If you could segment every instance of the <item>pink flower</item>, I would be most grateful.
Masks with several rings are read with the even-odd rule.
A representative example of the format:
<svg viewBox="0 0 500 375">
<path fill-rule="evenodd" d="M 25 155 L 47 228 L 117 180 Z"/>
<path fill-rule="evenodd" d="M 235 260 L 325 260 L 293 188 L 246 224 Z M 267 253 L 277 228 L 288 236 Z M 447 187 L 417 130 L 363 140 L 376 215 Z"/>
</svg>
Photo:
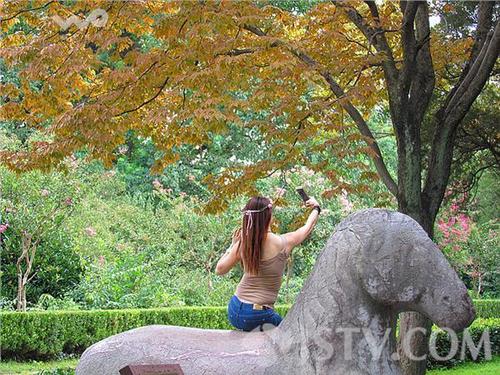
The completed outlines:
<svg viewBox="0 0 500 375">
<path fill-rule="evenodd" d="M 97 233 L 95 229 L 91 227 L 87 227 L 86 229 L 85 227 L 85 234 L 90 237 L 94 237 Z"/>
<path fill-rule="evenodd" d="M 98 258 L 98 262 L 99 266 L 103 267 L 102 266 L 104 265 L 105 261 L 105 260 L 104 256 L 100 255 Z"/>
<path fill-rule="evenodd" d="M 162 183 L 157 179 L 155 179 L 152 183 L 153 187 L 157 189 L 159 189 L 163 187 Z"/>
<path fill-rule="evenodd" d="M 181 191 L 179 194 L 181 197 L 185 197 L 187 194 L 186 193 Z"/>
<path fill-rule="evenodd" d="M 4 233 L 8 228 L 9 226 L 9 224 L 5 223 L 7 224 L 0 224 L 0 234 Z"/>
<path fill-rule="evenodd" d="M 45 189 L 42 189 L 41 192 L 41 196 L 46 197 L 50 194 L 49 190 Z"/>
<path fill-rule="evenodd" d="M 188 177 L 189 181 L 195 181 L 195 179 L 196 179 L 194 175 L 190 174 Z"/>
<path fill-rule="evenodd" d="M 73 202 L 71 197 L 67 197 L 64 201 L 64 204 L 68 205 L 66 206 L 70 206 L 74 203 Z"/>
</svg>

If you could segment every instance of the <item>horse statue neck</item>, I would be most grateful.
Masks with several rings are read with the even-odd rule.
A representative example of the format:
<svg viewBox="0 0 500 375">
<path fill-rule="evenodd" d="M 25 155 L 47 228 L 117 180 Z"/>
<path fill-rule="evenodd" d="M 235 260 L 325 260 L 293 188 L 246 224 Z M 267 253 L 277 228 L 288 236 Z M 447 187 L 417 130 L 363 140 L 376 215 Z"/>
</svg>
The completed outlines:
<svg viewBox="0 0 500 375">
<path fill-rule="evenodd" d="M 359 247 L 354 243 L 346 249 L 346 241 L 355 240 L 352 233 L 339 233 L 332 237 L 317 262 L 296 301 L 279 327 L 271 331 L 280 360 L 289 359 L 294 373 L 315 374 L 348 374 L 399 373 L 391 359 L 391 353 L 395 352 L 395 334 L 396 314 L 374 302 L 362 287 L 358 274 L 355 270 L 355 264 L 360 261 Z M 370 361 L 372 353 L 380 358 Z M 349 252 L 348 256 L 339 252 Z"/>
</svg>

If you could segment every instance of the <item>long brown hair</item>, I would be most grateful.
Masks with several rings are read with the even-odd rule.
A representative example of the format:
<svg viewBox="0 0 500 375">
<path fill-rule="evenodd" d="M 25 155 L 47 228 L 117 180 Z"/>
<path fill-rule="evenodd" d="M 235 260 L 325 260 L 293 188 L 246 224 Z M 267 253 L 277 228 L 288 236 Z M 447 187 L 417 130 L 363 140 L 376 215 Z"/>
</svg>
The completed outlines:
<svg viewBox="0 0 500 375">
<path fill-rule="evenodd" d="M 239 249 L 245 272 L 255 276 L 258 272 L 261 255 L 262 245 L 267 235 L 267 231 L 272 217 L 272 205 L 270 199 L 258 196 L 250 199 L 243 209 L 242 229 L 241 229 Z"/>
</svg>

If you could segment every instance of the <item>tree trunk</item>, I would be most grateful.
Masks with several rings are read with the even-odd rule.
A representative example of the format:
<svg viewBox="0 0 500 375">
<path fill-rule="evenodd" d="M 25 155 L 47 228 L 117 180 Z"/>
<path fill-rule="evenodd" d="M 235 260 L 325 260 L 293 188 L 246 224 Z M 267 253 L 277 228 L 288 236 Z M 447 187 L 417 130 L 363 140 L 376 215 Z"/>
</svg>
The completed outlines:
<svg viewBox="0 0 500 375">
<path fill-rule="evenodd" d="M 22 237 L 22 244 L 21 255 L 18 259 L 16 263 L 18 281 L 17 302 L 16 307 L 17 311 L 26 311 L 27 306 L 26 293 L 26 289 L 27 285 L 32 278 L 30 275 L 35 254 L 37 245 L 37 241 L 32 242 L 32 237 L 28 232 L 23 232 Z M 26 262 L 26 268 L 24 271 L 21 263 Z"/>
<path fill-rule="evenodd" d="M 23 286 L 22 279 L 23 281 L 22 274 L 22 270 L 20 270 L 20 266 L 18 263 L 17 268 L 18 287 L 17 290 L 17 297 L 16 310 L 18 311 L 22 311 L 22 300 L 23 290 Z"/>
<path fill-rule="evenodd" d="M 400 362 L 404 375 L 422 375 L 426 373 L 426 368 L 427 360 L 423 356 L 427 357 L 429 350 L 429 340 L 431 332 L 432 322 L 423 315 L 417 312 L 405 312 L 400 315 L 400 322 L 398 342 L 398 352 Z M 416 192 L 410 196 L 407 195 L 406 199 L 398 199 L 399 203 L 399 211 L 408 215 L 415 219 L 427 233 L 432 240 L 434 236 L 434 227 L 435 215 L 431 213 L 427 210 L 428 205 L 422 199 L 422 195 Z M 408 208 L 420 206 L 418 211 L 413 211 Z M 419 202 L 411 202 L 413 200 Z"/>
<path fill-rule="evenodd" d="M 407 312 L 400 315 L 400 326 L 398 344 L 398 352 L 402 369 L 404 374 L 425 374 L 426 370 L 429 337 L 431 332 L 432 322 L 420 313 L 414 312 Z M 422 329 L 425 331 L 420 331 Z"/>
</svg>

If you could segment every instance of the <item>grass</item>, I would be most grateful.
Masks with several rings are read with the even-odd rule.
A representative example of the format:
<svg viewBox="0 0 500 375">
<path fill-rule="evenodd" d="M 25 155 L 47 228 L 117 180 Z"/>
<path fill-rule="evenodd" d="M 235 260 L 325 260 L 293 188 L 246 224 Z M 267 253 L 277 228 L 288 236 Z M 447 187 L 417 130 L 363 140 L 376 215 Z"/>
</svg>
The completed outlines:
<svg viewBox="0 0 500 375">
<path fill-rule="evenodd" d="M 18 362 L 12 361 L 0 362 L 0 375 L 23 374 L 27 374 L 60 375 L 74 373 L 70 371 L 75 369 L 78 361 L 78 357 L 73 359 L 68 359 L 55 361 L 41 362 L 37 361 L 27 362 Z"/>
<path fill-rule="evenodd" d="M 0 375 L 22 374 L 57 375 L 65 375 L 74 374 L 73 369 L 77 366 L 78 358 L 47 362 L 18 362 L 12 361 L 4 362 L 0 362 Z M 452 369 L 445 369 L 428 371 L 427 374 L 432 375 L 496 375 L 500 374 L 500 356 L 496 356 L 490 361 L 479 363 L 471 363 L 460 365 Z"/>
<path fill-rule="evenodd" d="M 467 363 L 450 369 L 436 370 L 428 371 L 427 374 L 432 375 L 496 375 L 500 374 L 500 356 L 495 356 L 491 361 L 487 361 L 479 363 Z"/>
</svg>

